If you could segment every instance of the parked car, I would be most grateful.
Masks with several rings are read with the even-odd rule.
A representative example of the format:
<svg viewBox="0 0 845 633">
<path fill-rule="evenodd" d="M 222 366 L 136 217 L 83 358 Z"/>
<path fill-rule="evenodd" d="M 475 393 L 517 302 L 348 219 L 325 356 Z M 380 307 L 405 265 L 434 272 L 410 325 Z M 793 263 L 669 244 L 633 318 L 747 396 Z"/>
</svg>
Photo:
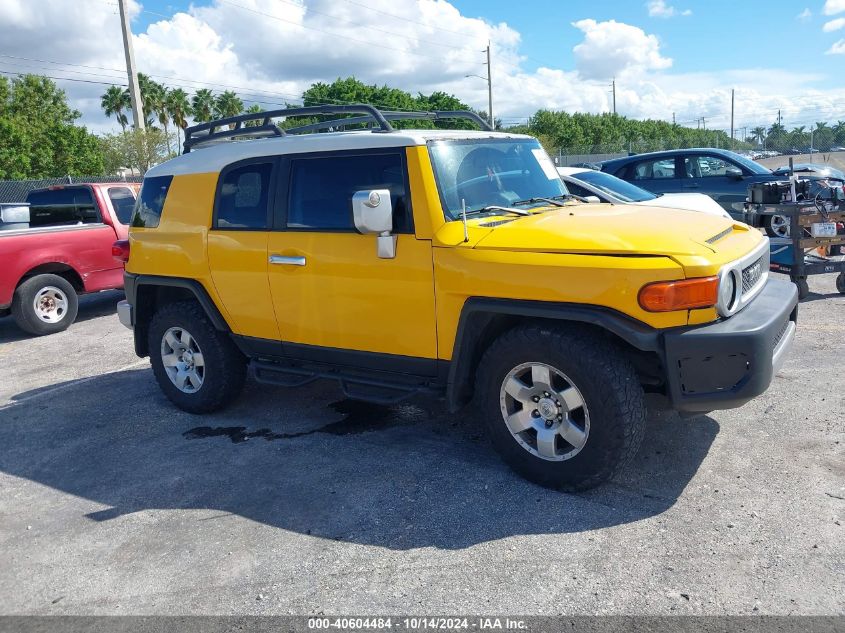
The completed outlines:
<svg viewBox="0 0 845 633">
<path fill-rule="evenodd" d="M 694 211 L 712 214 L 731 219 L 730 215 L 717 203 L 707 195 L 699 193 L 654 194 L 637 186 L 602 171 L 572 167 L 560 167 L 558 171 L 570 192 L 582 197 L 596 196 L 601 202 L 616 204 L 634 204 Z"/>
<path fill-rule="evenodd" d="M 161 391 L 178 407 L 197 414 L 228 406 L 242 390 L 249 365 L 258 381 L 295 387 L 322 378 L 336 379 L 349 397 L 391 403 L 419 393 L 441 394 L 454 412 L 470 402 L 496 449 L 516 471 L 542 485 L 569 490 L 589 489 L 614 476 L 633 456 L 644 434 L 644 389 L 664 394 L 675 409 L 689 413 L 736 407 L 765 391 L 794 337 L 797 300 L 795 285 L 768 278 L 769 240 L 719 216 L 637 206 L 586 204 L 573 201 L 550 158 L 535 137 L 494 131 L 474 113 L 419 113 L 426 120 L 461 117 L 475 121 L 483 130 L 394 129 L 389 122 L 409 114 L 382 112 L 369 105 L 299 108 L 243 115 L 186 129 L 185 154 L 154 167 L 146 174 L 131 226 L 125 278 L 127 298 L 118 305 L 119 320 L 133 329 L 136 354 L 149 357 Z M 267 121 L 280 117 L 364 114 L 281 130 Z M 376 130 L 307 134 L 351 122 L 372 124 Z M 223 142 L 248 130 L 252 140 Z"/>
<path fill-rule="evenodd" d="M 783 176 L 775 173 L 756 162 L 730 151 L 712 148 L 693 148 L 647 153 L 601 162 L 601 170 L 655 193 L 699 192 L 709 195 L 737 220 L 744 221 L 742 203 L 747 200 L 748 188 L 752 183 L 783 180 Z M 763 226 L 770 237 L 788 237 L 788 218 L 777 215 L 764 215 Z M 817 181 L 826 179 L 812 175 L 801 175 L 813 181 L 810 192 L 813 196 L 824 186 Z"/>
<path fill-rule="evenodd" d="M 825 178 L 845 181 L 845 172 L 826 164 L 810 163 L 798 163 L 793 165 L 793 170 L 797 175 L 804 176 L 808 174 Z M 789 165 L 785 165 L 773 170 L 773 173 L 780 178 L 788 177 L 790 170 Z"/>
<path fill-rule="evenodd" d="M 112 250 L 115 240 L 127 238 L 129 222 L 139 185 L 130 183 L 105 184 L 81 184 L 57 186 L 31 191 L 24 204 L 6 208 L 0 226 L 0 316 L 12 315 L 19 327 L 29 333 L 39 335 L 54 333 L 66 329 L 76 319 L 79 294 L 123 287 L 122 264 L 114 259 Z"/>
</svg>

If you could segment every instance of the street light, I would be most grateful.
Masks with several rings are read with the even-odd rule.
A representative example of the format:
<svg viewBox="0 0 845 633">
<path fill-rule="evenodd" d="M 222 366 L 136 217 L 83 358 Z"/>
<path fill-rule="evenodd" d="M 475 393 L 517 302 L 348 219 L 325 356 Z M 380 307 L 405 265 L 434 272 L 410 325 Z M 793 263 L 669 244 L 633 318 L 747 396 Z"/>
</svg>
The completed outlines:
<svg viewBox="0 0 845 633">
<path fill-rule="evenodd" d="M 487 60 L 486 64 L 488 73 L 486 78 L 480 75 L 470 74 L 465 75 L 466 78 L 475 77 L 487 81 L 488 87 L 488 117 L 490 126 L 495 129 L 495 124 L 493 114 L 492 84 L 491 75 L 491 65 L 490 61 L 491 57 L 490 46 L 489 41 L 486 50 Z"/>
</svg>

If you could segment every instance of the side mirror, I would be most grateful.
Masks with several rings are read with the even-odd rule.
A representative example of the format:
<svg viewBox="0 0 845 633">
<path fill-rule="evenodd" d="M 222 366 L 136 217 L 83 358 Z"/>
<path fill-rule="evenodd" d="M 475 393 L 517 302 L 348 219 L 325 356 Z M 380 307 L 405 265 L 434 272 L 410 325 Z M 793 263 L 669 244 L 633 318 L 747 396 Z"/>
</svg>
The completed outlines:
<svg viewBox="0 0 845 633">
<path fill-rule="evenodd" d="M 736 168 L 728 167 L 725 172 L 725 176 L 737 180 L 741 180 L 743 177 L 743 173 L 740 169 Z"/>
<path fill-rule="evenodd" d="M 353 219 L 356 230 L 361 234 L 377 234 L 377 251 L 380 258 L 393 259 L 396 255 L 396 235 L 391 235 L 393 210 L 389 190 L 382 189 L 368 190 L 354 192 L 352 198 Z"/>
</svg>

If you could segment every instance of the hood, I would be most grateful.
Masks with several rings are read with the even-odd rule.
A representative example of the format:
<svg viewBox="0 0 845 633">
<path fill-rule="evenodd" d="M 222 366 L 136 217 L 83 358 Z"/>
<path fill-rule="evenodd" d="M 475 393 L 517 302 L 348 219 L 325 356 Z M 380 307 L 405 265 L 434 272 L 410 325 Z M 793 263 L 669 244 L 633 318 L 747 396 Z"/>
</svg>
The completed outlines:
<svg viewBox="0 0 845 633">
<path fill-rule="evenodd" d="M 729 233 L 734 222 L 714 215 L 636 205 L 587 204 L 569 206 L 515 219 L 496 227 L 476 243 L 475 248 L 519 251 L 603 254 L 677 256 L 711 256 L 716 250 L 706 240 L 717 242 L 716 236 Z"/>
<path fill-rule="evenodd" d="M 639 202 L 638 204 L 648 206 L 693 211 L 707 213 L 727 218 L 729 217 L 726 211 L 714 200 L 710 196 L 700 193 L 667 193 L 651 200 Z"/>
</svg>

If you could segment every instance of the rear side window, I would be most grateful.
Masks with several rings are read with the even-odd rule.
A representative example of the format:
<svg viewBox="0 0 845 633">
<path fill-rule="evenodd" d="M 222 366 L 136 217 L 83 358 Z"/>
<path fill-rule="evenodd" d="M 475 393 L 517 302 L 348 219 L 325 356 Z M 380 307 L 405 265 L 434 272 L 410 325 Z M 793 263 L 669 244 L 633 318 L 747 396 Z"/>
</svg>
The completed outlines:
<svg viewBox="0 0 845 633">
<path fill-rule="evenodd" d="M 640 162 L 635 165 L 633 178 L 636 180 L 675 178 L 675 158 L 664 158 L 666 159 L 653 160 Z"/>
<path fill-rule="evenodd" d="M 62 187 L 57 189 L 33 191 L 27 196 L 27 200 L 30 204 L 30 227 L 47 226 L 56 226 L 98 223 L 103 221 L 95 204 L 92 192 L 88 187 Z"/>
<path fill-rule="evenodd" d="M 392 197 L 394 233 L 406 233 L 411 231 L 410 212 L 407 197 L 404 162 L 400 153 L 390 153 L 298 158 L 291 159 L 290 188 L 288 207 L 287 227 L 293 229 L 332 230 L 343 231 L 354 230 L 351 203 L 352 195 L 357 191 L 375 189 L 388 189 Z"/>
<path fill-rule="evenodd" d="M 135 201 L 135 197 L 131 189 L 124 187 L 112 187 L 108 189 L 108 195 L 117 218 L 120 223 L 124 225 L 129 224 L 134 209 Z"/>
<path fill-rule="evenodd" d="M 216 214 L 216 226 L 220 229 L 268 229 L 270 186 L 273 167 L 272 162 L 246 164 L 224 172 L 218 191 Z"/>
<path fill-rule="evenodd" d="M 156 177 L 145 178 L 135 205 L 131 223 L 131 226 L 136 227 L 156 228 L 159 224 L 166 197 L 174 176 L 160 176 Z"/>
</svg>

